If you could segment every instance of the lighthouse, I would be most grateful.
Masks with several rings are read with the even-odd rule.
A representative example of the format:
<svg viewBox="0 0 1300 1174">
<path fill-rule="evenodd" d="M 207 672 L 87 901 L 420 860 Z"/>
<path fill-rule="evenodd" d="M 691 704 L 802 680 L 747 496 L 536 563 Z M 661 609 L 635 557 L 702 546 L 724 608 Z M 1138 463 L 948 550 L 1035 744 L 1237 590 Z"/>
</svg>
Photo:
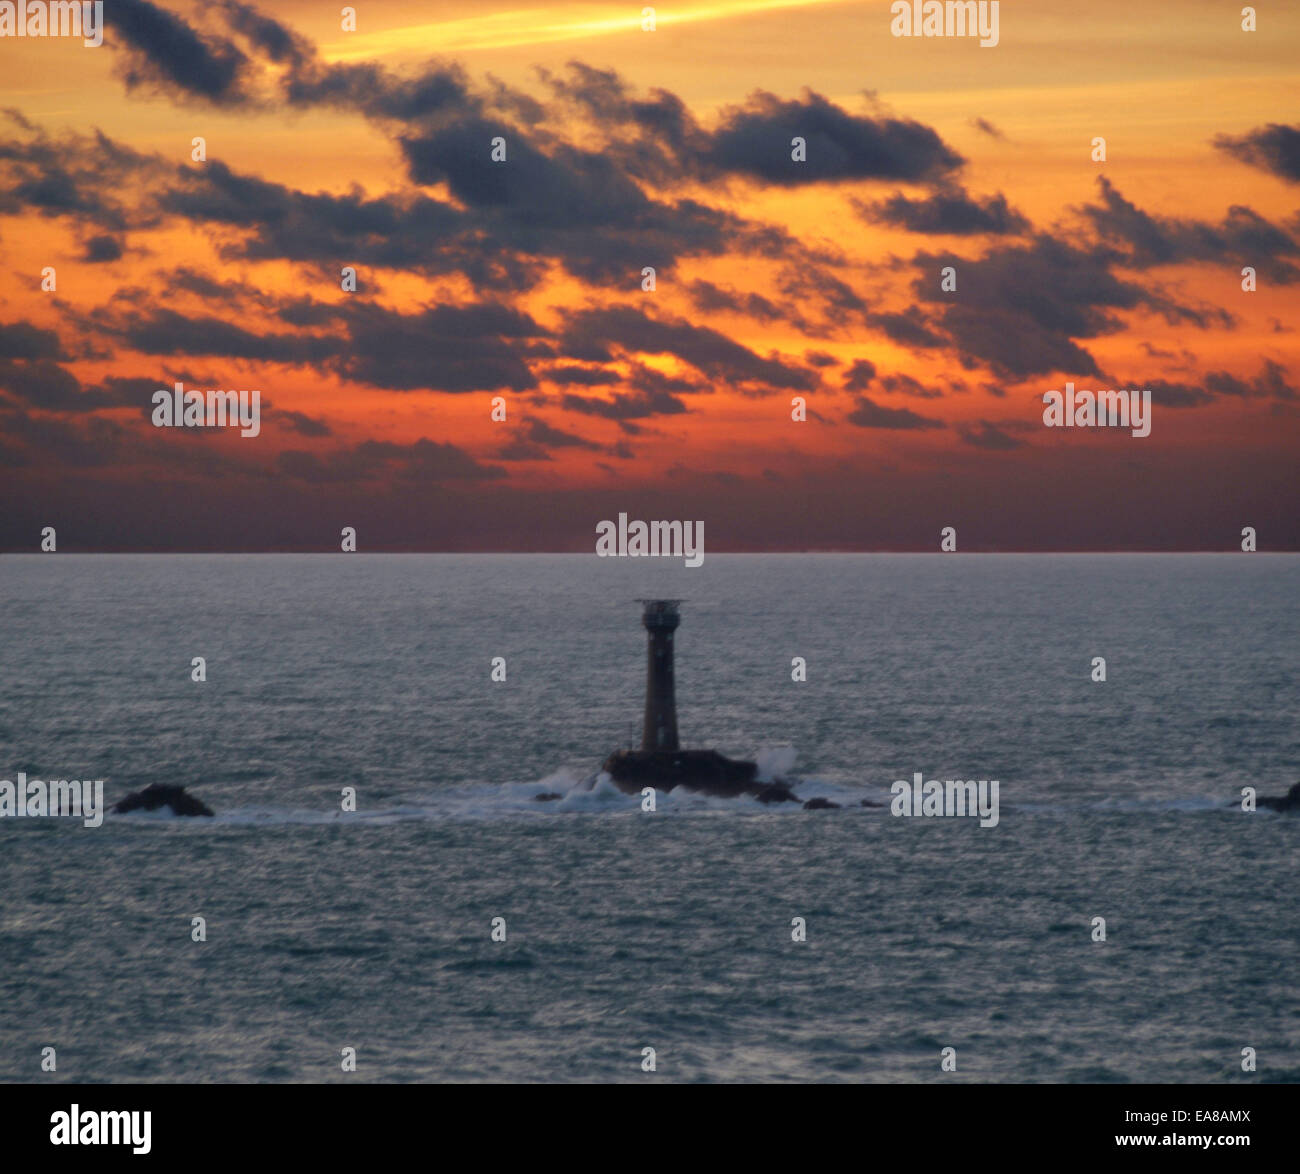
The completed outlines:
<svg viewBox="0 0 1300 1174">
<path fill-rule="evenodd" d="M 674 671 L 674 635 L 681 622 L 680 599 L 642 599 L 642 624 L 647 633 L 647 677 L 642 742 L 640 750 L 622 750 L 608 756 L 602 768 L 620 790 L 634 795 L 649 787 L 669 792 L 677 787 L 721 797 L 751 796 L 765 802 L 799 801 L 784 782 L 759 782 L 756 763 L 728 758 L 712 749 L 681 749 L 678 736 Z"/>
<path fill-rule="evenodd" d="M 680 623 L 679 604 L 683 601 L 673 599 L 663 600 L 643 599 L 642 622 L 647 631 L 647 678 L 642 747 L 643 752 L 675 752 L 679 750 L 674 679 L 674 633 Z"/>
</svg>

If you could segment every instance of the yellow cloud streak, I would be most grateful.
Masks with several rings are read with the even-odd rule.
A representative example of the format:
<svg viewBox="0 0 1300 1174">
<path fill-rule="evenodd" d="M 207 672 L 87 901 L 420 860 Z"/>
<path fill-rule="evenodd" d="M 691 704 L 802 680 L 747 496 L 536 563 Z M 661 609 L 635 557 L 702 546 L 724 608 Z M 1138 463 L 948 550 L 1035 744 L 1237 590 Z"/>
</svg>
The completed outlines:
<svg viewBox="0 0 1300 1174">
<path fill-rule="evenodd" d="M 323 57 L 335 62 L 375 57 L 417 49 L 428 52 L 454 52 L 497 49 L 586 39 L 641 30 L 642 19 L 640 7 L 629 6 L 630 16 L 606 19 L 564 20 L 560 8 L 506 12 L 366 33 L 358 33 L 320 46 Z M 726 0 L 685 10 L 656 8 L 656 25 L 660 27 L 745 16 L 786 8 L 800 8 L 839 3 L 843 0 Z"/>
</svg>

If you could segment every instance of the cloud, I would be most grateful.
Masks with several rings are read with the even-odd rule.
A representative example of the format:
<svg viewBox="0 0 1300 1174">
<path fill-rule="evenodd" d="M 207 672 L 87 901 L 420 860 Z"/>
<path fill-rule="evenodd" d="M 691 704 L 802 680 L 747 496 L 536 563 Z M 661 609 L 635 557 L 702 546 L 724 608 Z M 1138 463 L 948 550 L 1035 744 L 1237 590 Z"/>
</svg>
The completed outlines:
<svg viewBox="0 0 1300 1174">
<path fill-rule="evenodd" d="M 555 427 L 540 419 L 532 418 L 525 422 L 517 435 L 496 454 L 498 459 L 511 461 L 552 460 L 551 450 L 566 448 L 578 448 L 591 451 L 606 451 L 606 446 L 578 435 Z"/>
<path fill-rule="evenodd" d="M 1085 205 L 1081 210 L 1103 241 L 1129 246 L 1122 263 L 1140 270 L 1154 266 L 1204 261 L 1238 267 L 1250 263 L 1277 284 L 1292 284 L 1300 280 L 1300 268 L 1283 258 L 1300 256 L 1300 246 L 1290 235 L 1244 205 L 1233 205 L 1219 224 L 1150 215 L 1123 197 L 1108 179 L 1100 175 L 1101 205 Z"/>
<path fill-rule="evenodd" d="M 661 391 L 640 391 L 633 393 L 614 393 L 610 399 L 600 399 L 566 394 L 561 401 L 561 406 L 566 410 L 617 421 L 625 427 L 629 421 L 660 415 L 672 415 L 686 413 L 687 407 L 676 395 Z"/>
<path fill-rule="evenodd" d="M 0 140 L 0 214 L 21 214 L 30 209 L 49 219 L 66 217 L 74 221 L 78 230 L 98 229 L 100 233 L 116 237 L 128 229 L 155 227 L 159 220 L 151 192 L 170 170 L 158 156 L 141 154 L 97 131 L 87 136 L 69 132 L 53 137 L 13 111 L 5 112 L 22 134 Z"/>
<path fill-rule="evenodd" d="M 324 454 L 297 450 L 285 450 L 278 455 L 278 468 L 286 477 L 311 483 L 352 482 L 391 477 L 399 481 L 418 483 L 440 483 L 450 481 L 477 481 L 504 477 L 506 471 L 499 466 L 481 464 L 468 453 L 454 445 L 421 438 L 410 444 L 368 440 L 354 446 Z"/>
<path fill-rule="evenodd" d="M 446 183 L 455 198 L 469 210 L 474 223 L 503 249 L 558 258 L 571 273 L 587 281 L 631 286 L 646 265 L 667 271 L 684 255 L 721 255 L 748 238 L 746 222 L 729 212 L 713 208 L 692 199 L 652 200 L 610 155 L 561 142 L 536 143 L 499 121 L 465 116 L 421 133 L 400 135 L 399 142 L 413 181 L 424 186 Z M 506 161 L 492 161 L 492 141 L 505 139 Z"/>
<path fill-rule="evenodd" d="M 83 259 L 91 263 L 104 263 L 119 260 L 123 254 L 123 247 L 120 241 L 111 236 L 104 234 L 99 234 L 88 239 L 85 243 Z"/>
<path fill-rule="evenodd" d="M 875 379 L 877 374 L 877 368 L 870 360 L 859 359 L 854 361 L 848 371 L 843 373 L 843 386 L 846 391 L 865 391 Z"/>
<path fill-rule="evenodd" d="M 128 54 L 122 70 L 128 91 L 150 85 L 165 92 L 201 99 L 216 105 L 238 105 L 248 98 L 242 87 L 251 62 L 234 44 L 225 38 L 200 34 L 183 19 L 145 0 L 113 0 L 105 5 L 106 43 L 125 46 Z"/>
<path fill-rule="evenodd" d="M 935 348 L 945 345 L 945 339 L 928 324 L 923 313 L 914 305 L 901 312 L 880 312 L 867 315 L 867 322 L 882 331 L 891 341 L 915 349 Z"/>
<path fill-rule="evenodd" d="M 300 435 L 311 438 L 320 438 L 332 436 L 334 431 L 325 420 L 307 415 L 301 412 L 285 410 L 276 410 L 275 417 L 283 421 L 286 427 Z"/>
<path fill-rule="evenodd" d="M 257 333 L 215 317 L 188 317 L 168 308 L 159 308 L 146 315 L 130 314 L 117 329 L 123 342 L 131 348 L 146 354 L 165 355 L 205 355 L 294 364 L 318 364 L 338 353 L 340 342 L 333 338 L 293 334 Z"/>
<path fill-rule="evenodd" d="M 623 377 L 616 371 L 600 368 L 590 368 L 571 365 L 561 365 L 547 369 L 541 374 L 547 381 L 562 385 L 603 386 L 621 382 Z"/>
<path fill-rule="evenodd" d="M 37 326 L 26 320 L 0 324 L 0 359 L 57 359 L 66 357 L 57 332 Z"/>
<path fill-rule="evenodd" d="M 349 298 L 338 305 L 296 302 L 288 306 L 288 315 L 318 326 L 334 324 L 332 334 L 258 332 L 212 316 L 190 317 L 170 309 L 100 317 L 100 324 L 134 350 L 155 355 L 210 355 L 251 361 L 304 365 L 357 382 L 395 391 L 434 390 L 454 393 L 496 389 L 527 390 L 537 386 L 521 343 L 546 333 L 529 315 L 502 303 L 488 301 L 460 304 L 443 303 L 406 314 L 367 302 Z"/>
<path fill-rule="evenodd" d="M 1272 174 L 1290 183 L 1300 183 L 1300 128 L 1276 123 L 1270 123 L 1240 136 L 1221 134 L 1214 139 L 1215 147 L 1232 155 L 1243 162 Z"/>
<path fill-rule="evenodd" d="M 1272 399 L 1276 404 L 1289 403 L 1297 399 L 1297 393 L 1287 380 L 1288 369 L 1276 361 L 1265 358 L 1258 374 L 1250 378 L 1244 378 L 1222 370 L 1209 372 L 1199 380 L 1174 382 L 1160 379 L 1124 383 L 1112 381 L 1111 386 L 1150 388 L 1153 404 L 1176 409 L 1197 408 L 1222 399 Z"/>
<path fill-rule="evenodd" d="M 781 187 L 878 179 L 917 182 L 936 181 L 963 166 L 964 159 L 945 144 L 933 129 L 908 119 L 854 115 L 808 88 L 799 100 L 786 100 L 765 91 L 755 91 L 745 102 L 724 108 L 714 128 L 703 128 L 679 97 L 658 87 L 646 97 L 637 97 L 617 72 L 570 61 L 566 78 L 539 71 L 558 99 L 578 106 L 611 139 L 605 149 L 629 174 L 660 182 L 671 178 L 709 181 L 734 177 Z M 806 162 L 792 160 L 792 141 L 796 136 L 806 140 Z"/>
<path fill-rule="evenodd" d="M 963 166 L 964 160 L 930 128 L 912 120 L 851 115 L 812 90 L 805 90 L 803 101 L 785 100 L 767 92 L 757 91 L 744 105 L 725 109 L 721 123 L 696 157 L 704 170 L 741 175 L 778 186 L 877 179 L 935 181 Z M 807 141 L 807 162 L 792 162 L 791 141 L 797 136 Z"/>
<path fill-rule="evenodd" d="M 961 187 L 946 187 L 923 199 L 913 200 L 899 193 L 882 202 L 870 203 L 855 198 L 851 202 L 861 217 L 869 222 L 888 224 L 914 233 L 960 235 L 1014 235 L 1028 231 L 1031 225 L 1024 216 L 1009 206 L 1004 194 L 982 198 L 972 197 Z"/>
<path fill-rule="evenodd" d="M 1077 342 L 1121 331 L 1125 325 L 1118 312 L 1142 308 L 1162 314 L 1167 320 L 1205 323 L 1208 317 L 1171 301 L 1150 285 L 1124 281 L 1111 270 L 1116 258 L 1111 250 L 1072 244 L 1039 232 L 1028 243 L 999 246 L 974 261 L 951 254 L 917 253 L 912 262 L 919 274 L 912 286 L 918 301 L 929 304 L 933 315 L 926 328 L 945 334 L 967 365 L 986 364 L 1003 377 L 1024 377 L 1054 371 L 1092 375 L 1100 374 L 1093 356 Z M 947 265 L 957 270 L 957 291 L 941 293 L 937 275 Z"/>
<path fill-rule="evenodd" d="M 537 383 L 518 344 L 522 340 L 539 337 L 546 332 L 528 314 L 501 303 L 438 304 L 408 315 L 366 303 L 345 302 L 338 312 L 349 334 L 336 369 L 349 379 L 392 390 L 430 389 L 451 392 L 505 389 L 520 391 L 534 388 Z"/>
<path fill-rule="evenodd" d="M 1011 435 L 998 425 L 988 421 L 980 421 L 976 424 L 959 424 L 957 430 L 958 434 L 963 442 L 974 447 L 991 451 L 1008 451 L 1026 446 L 1026 442 Z"/>
<path fill-rule="evenodd" d="M 775 357 L 763 358 L 713 328 L 698 326 L 678 318 L 654 318 L 627 305 L 581 310 L 570 315 L 561 341 L 574 355 L 607 356 L 610 344 L 631 353 L 673 354 L 711 378 L 733 384 L 760 385 L 771 388 L 810 390 L 818 384 L 815 374 Z"/>
<path fill-rule="evenodd" d="M 920 415 L 904 408 L 893 409 L 879 405 L 863 395 L 857 399 L 857 407 L 846 417 L 847 421 L 862 428 L 894 430 L 920 430 L 946 427 L 943 422 Z"/>
<path fill-rule="evenodd" d="M 885 392 L 927 399 L 934 399 L 944 397 L 945 391 L 935 388 L 927 387 L 911 376 L 903 373 L 896 373 L 884 376 L 880 380 L 880 386 Z"/>
</svg>

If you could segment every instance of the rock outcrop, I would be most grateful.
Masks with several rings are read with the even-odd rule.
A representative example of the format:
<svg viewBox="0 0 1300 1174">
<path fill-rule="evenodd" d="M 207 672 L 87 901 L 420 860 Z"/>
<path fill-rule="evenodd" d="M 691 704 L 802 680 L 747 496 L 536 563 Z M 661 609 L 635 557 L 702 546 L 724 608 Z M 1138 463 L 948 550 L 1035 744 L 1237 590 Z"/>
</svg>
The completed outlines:
<svg viewBox="0 0 1300 1174">
<path fill-rule="evenodd" d="M 138 810 L 152 811 L 166 807 L 179 816 L 213 816 L 214 812 L 200 800 L 188 794 L 183 786 L 167 784 L 151 784 L 140 791 L 130 793 L 111 808 L 112 813 L 125 813 Z"/>
</svg>

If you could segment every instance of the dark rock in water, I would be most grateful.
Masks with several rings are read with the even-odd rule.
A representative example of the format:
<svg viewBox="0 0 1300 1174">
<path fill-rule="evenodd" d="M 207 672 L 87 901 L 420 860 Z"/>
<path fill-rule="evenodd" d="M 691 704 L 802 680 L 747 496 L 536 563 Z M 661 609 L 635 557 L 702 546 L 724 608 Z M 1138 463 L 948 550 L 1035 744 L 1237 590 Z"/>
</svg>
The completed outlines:
<svg viewBox="0 0 1300 1174">
<path fill-rule="evenodd" d="M 871 808 L 881 808 L 886 806 L 886 804 L 863 798 L 860 802 L 860 806 Z"/>
<path fill-rule="evenodd" d="M 814 797 L 803 803 L 803 810 L 840 809 L 841 805 L 823 797 Z"/>
<path fill-rule="evenodd" d="M 1278 811 L 1300 811 L 1300 782 L 1291 787 L 1286 796 L 1280 797 L 1265 797 L 1257 799 L 1256 804 L 1257 808 L 1263 808 Z"/>
<path fill-rule="evenodd" d="M 543 802 L 559 800 L 564 798 L 563 794 L 556 792 L 539 793 L 533 797 L 534 801 Z"/>
<path fill-rule="evenodd" d="M 118 814 L 138 810 L 150 811 L 168 807 L 178 816 L 213 816 L 214 812 L 198 799 L 188 794 L 182 786 L 166 784 L 151 784 L 142 790 L 129 794 L 110 809 Z"/>
<path fill-rule="evenodd" d="M 795 799 L 784 784 L 758 782 L 756 763 L 729 759 L 713 750 L 627 750 L 613 753 L 602 766 L 621 791 L 631 794 L 639 793 L 645 786 L 668 792 L 678 787 L 720 797 L 753 796 L 763 802 L 786 801 Z"/>
</svg>

